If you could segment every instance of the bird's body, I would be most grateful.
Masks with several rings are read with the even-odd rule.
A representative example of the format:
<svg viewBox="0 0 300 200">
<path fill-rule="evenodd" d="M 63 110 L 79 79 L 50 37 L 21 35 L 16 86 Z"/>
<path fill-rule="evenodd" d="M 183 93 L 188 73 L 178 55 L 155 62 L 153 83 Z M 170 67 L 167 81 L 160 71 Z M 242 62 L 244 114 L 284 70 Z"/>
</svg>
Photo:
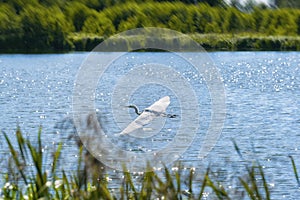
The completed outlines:
<svg viewBox="0 0 300 200">
<path fill-rule="evenodd" d="M 146 108 L 145 110 L 141 111 L 139 111 L 139 108 L 135 105 L 130 105 L 126 107 L 132 108 L 134 109 L 136 114 L 139 115 L 140 115 L 144 112 L 147 112 L 155 114 L 157 116 L 159 116 L 171 118 L 175 118 L 178 116 L 175 114 L 167 114 L 163 112 L 159 112 L 154 110 L 151 110 Z"/>
<path fill-rule="evenodd" d="M 178 115 L 166 114 L 166 110 L 170 103 L 170 96 L 166 96 L 153 103 L 153 104 L 142 111 L 139 111 L 138 107 L 135 105 L 130 105 L 126 107 L 132 108 L 134 109 L 136 114 L 139 115 L 136 119 L 129 124 L 120 134 L 121 135 L 130 133 L 138 129 L 143 127 L 144 125 L 148 124 L 153 120 L 158 117 L 163 117 L 174 118 Z"/>
</svg>

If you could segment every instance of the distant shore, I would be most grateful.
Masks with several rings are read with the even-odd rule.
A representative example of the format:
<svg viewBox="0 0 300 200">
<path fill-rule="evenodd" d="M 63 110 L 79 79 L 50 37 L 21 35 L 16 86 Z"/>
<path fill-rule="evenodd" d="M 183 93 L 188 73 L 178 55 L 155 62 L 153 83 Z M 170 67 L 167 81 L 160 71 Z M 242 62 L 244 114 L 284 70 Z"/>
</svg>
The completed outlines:
<svg viewBox="0 0 300 200">
<path fill-rule="evenodd" d="M 260 35 L 230 34 L 189 34 L 190 37 L 199 44 L 207 51 L 300 51 L 300 36 L 266 36 Z M 71 36 L 70 39 L 73 45 L 75 51 L 90 51 L 94 48 L 99 44 L 105 40 L 103 37 L 91 36 Z M 127 43 L 129 51 L 131 49 L 130 44 L 131 43 Z M 174 43 L 174 37 L 169 41 Z M 183 45 L 185 43 L 180 43 Z"/>
<path fill-rule="evenodd" d="M 207 51 L 300 51 L 300 36 L 268 36 L 258 35 L 236 34 L 189 34 L 190 37 L 199 44 Z M 75 51 L 91 51 L 99 44 L 105 40 L 105 38 L 100 36 L 92 35 L 85 35 L 75 34 L 68 37 L 68 44 L 64 48 L 60 50 L 48 49 L 38 49 L 22 48 L 22 46 L 0 46 L 0 53 L 65 53 Z M 180 42 L 181 45 L 186 45 L 180 39 L 176 38 L 165 38 L 171 45 L 173 41 L 174 42 Z M 127 51 L 131 51 L 132 47 L 130 46 L 131 42 L 126 42 L 127 47 Z M 159 50 L 149 50 L 145 49 L 141 51 L 161 51 Z M 129 38 L 121 38 L 126 40 Z M 145 38 L 145 42 L 147 43 L 147 39 Z"/>
<path fill-rule="evenodd" d="M 149 27 L 164 28 L 180 32 L 190 36 L 208 51 L 300 51 L 300 6 L 296 1 L 287 8 L 285 4 L 277 2 L 275 7 L 258 4 L 241 5 L 231 4 L 224 0 L 213 1 L 209 0 L 197 1 L 185 1 L 163 0 L 143 1 L 139 0 L 123 1 L 108 0 L 104 1 L 96 1 L 92 0 L 84 1 L 77 0 L 67 1 L 31 1 L 27 3 L 16 1 L 5 1 L 0 4 L 0 53 L 53 53 L 79 51 L 90 51 L 101 42 L 110 36 L 130 30 Z M 165 41 L 172 45 L 183 45 L 187 48 L 189 44 L 174 36 L 162 36 Z M 133 38 L 122 38 L 124 50 L 135 49 L 131 47 L 140 43 Z M 151 40 L 140 36 L 139 40 L 150 44 Z M 130 39 L 130 43 L 123 39 Z M 111 49 L 111 51 L 118 51 L 118 49 Z M 149 50 L 156 51 L 154 48 Z M 146 49 L 142 51 L 150 51 Z"/>
</svg>

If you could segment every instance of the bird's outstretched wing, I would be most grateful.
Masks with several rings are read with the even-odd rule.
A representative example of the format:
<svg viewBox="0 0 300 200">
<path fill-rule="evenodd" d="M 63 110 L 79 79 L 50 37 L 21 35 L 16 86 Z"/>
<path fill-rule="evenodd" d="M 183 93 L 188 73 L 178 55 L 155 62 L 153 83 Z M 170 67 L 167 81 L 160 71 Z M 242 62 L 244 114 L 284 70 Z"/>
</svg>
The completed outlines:
<svg viewBox="0 0 300 200">
<path fill-rule="evenodd" d="M 140 115 L 125 128 L 120 134 L 121 135 L 128 134 L 138 129 L 139 129 L 148 124 L 154 119 L 157 117 L 161 116 L 165 116 L 166 114 L 165 115 L 166 110 L 170 103 L 170 98 L 169 96 L 165 96 L 152 104 L 152 105 L 145 109 L 145 111 Z"/>
<path fill-rule="evenodd" d="M 166 110 L 170 103 L 170 97 L 168 96 L 164 96 L 166 97 L 163 97 L 157 101 L 147 108 L 146 107 L 145 111 L 152 112 L 158 114 L 165 114 L 166 112 Z"/>
</svg>

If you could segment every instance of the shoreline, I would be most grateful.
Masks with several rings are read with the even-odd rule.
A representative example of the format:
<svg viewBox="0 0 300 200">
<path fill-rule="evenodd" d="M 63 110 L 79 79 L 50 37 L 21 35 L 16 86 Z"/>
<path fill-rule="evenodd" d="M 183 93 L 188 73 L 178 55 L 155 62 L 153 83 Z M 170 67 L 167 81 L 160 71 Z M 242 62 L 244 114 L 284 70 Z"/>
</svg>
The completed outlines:
<svg viewBox="0 0 300 200">
<path fill-rule="evenodd" d="M 187 36 L 191 37 L 193 40 L 203 47 L 206 51 L 211 52 L 223 51 L 227 52 L 234 51 L 300 51 L 300 36 L 265 36 L 261 35 L 227 34 L 188 34 Z M 44 54 L 48 53 L 52 54 L 59 53 L 82 52 L 89 52 L 93 50 L 96 46 L 105 40 L 105 38 L 100 36 L 72 35 L 68 37 L 67 45 L 62 49 L 34 49 L 3 47 L 0 50 L 0 54 Z M 175 42 L 179 43 L 181 45 L 186 45 L 184 41 L 179 38 L 162 38 L 170 45 Z M 142 49 L 141 52 L 161 52 L 161 50 L 153 49 L 148 50 L 146 49 Z M 131 51 L 132 47 L 130 46 L 130 42 L 127 43 L 125 51 Z M 147 38 L 136 38 L 140 41 L 144 41 L 147 46 Z M 125 40 L 129 41 L 133 39 L 127 38 L 118 38 L 121 40 Z"/>
</svg>

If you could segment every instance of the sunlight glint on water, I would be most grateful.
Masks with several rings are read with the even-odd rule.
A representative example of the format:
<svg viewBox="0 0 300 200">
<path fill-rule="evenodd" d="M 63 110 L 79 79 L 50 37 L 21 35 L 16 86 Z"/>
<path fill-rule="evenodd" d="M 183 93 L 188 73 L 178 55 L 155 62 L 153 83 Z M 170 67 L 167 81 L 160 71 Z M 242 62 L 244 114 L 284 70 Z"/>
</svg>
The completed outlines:
<svg viewBox="0 0 300 200">
<path fill-rule="evenodd" d="M 232 176 L 243 175 L 245 164 L 240 159 L 234 149 L 231 140 L 234 139 L 239 146 L 246 160 L 250 162 L 257 158 L 264 167 L 273 198 L 280 199 L 284 197 L 288 199 L 296 198 L 298 190 L 288 155 L 293 155 L 297 163 L 300 157 L 299 147 L 300 141 L 300 53 L 294 52 L 218 52 L 209 54 L 217 65 L 223 77 L 226 90 L 226 96 L 227 116 L 222 135 L 216 146 L 204 162 L 197 160 L 197 143 L 193 143 L 192 147 L 183 155 L 182 161 L 198 169 L 210 163 L 215 170 L 220 172 L 220 179 L 230 182 Z M 75 53 L 73 54 L 27 55 L 0 55 L 0 108 L 1 112 L 0 119 L 0 129 L 9 134 L 12 141 L 14 137 L 13 131 L 18 124 L 28 137 L 35 139 L 39 125 L 43 125 L 43 141 L 46 146 L 45 151 L 51 153 L 57 143 L 62 140 L 64 141 L 64 169 L 72 169 L 78 153 L 75 142 L 70 141 L 69 137 L 73 130 L 71 126 L 65 125 L 59 129 L 57 124 L 71 117 L 72 90 L 77 71 L 81 63 L 88 53 Z M 200 142 L 209 124 L 209 120 L 211 115 L 209 107 L 209 95 L 201 96 L 200 107 L 202 127 L 196 140 Z M 173 62 L 167 53 L 144 53 L 137 55 L 133 53 L 127 57 L 126 66 L 131 66 L 134 58 L 140 57 L 145 64 L 153 55 L 162 62 Z M 101 103 L 105 102 L 112 91 L 104 90 L 96 94 L 97 109 L 102 108 Z M 172 140 L 172 134 L 167 135 L 162 134 L 152 140 L 152 146 L 145 148 L 159 148 L 155 143 L 160 141 L 165 144 Z M 153 99 L 138 99 L 140 90 L 132 99 L 135 103 L 145 107 Z M 1 134 L 0 139 L 0 158 L 3 158 L 8 149 Z M 207 92 L 204 83 L 196 83 L 199 94 Z M 134 143 L 127 148 L 143 148 L 143 144 Z M 183 73 L 191 79 L 195 79 L 194 74 L 188 71 Z M 179 107 L 173 107 L 173 112 L 177 111 Z M 115 68 L 119 70 L 124 66 L 120 65 Z M 237 183 L 232 182 L 231 188 Z M 103 121 L 110 119 L 103 117 Z M 154 91 L 158 88 L 153 85 Z M 5 163 L 0 159 L 1 165 Z M 172 126 L 167 129 L 172 131 Z M 167 92 L 160 88 L 162 92 Z"/>
</svg>

